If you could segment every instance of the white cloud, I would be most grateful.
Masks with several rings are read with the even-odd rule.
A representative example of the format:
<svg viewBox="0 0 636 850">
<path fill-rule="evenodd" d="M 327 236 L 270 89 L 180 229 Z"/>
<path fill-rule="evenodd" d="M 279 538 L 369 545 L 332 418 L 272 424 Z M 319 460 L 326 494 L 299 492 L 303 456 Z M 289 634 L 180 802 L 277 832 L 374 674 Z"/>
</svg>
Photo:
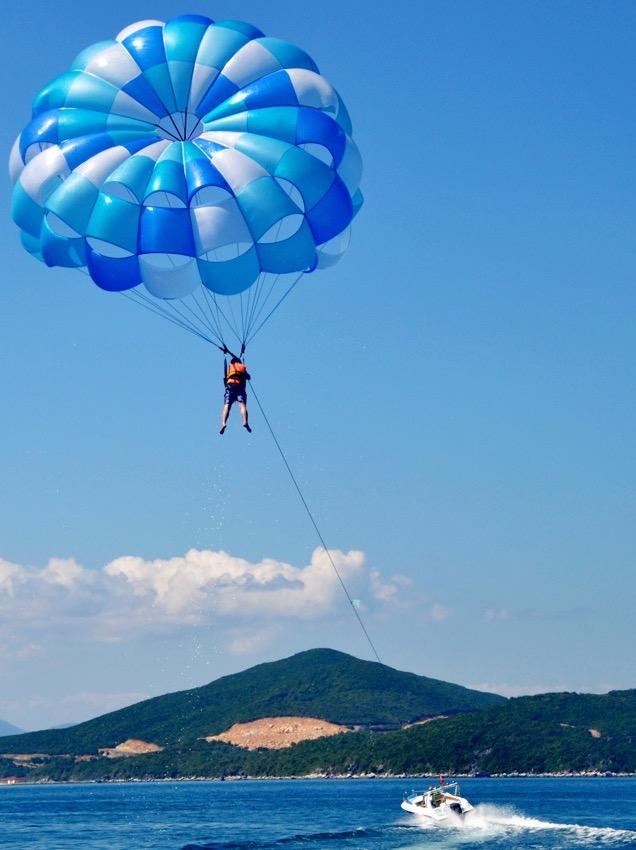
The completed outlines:
<svg viewBox="0 0 636 850">
<path fill-rule="evenodd" d="M 83 568 L 76 563 L 74 559 L 65 559 L 53 558 L 41 572 L 42 579 L 52 584 L 67 588 L 72 588 L 79 581 L 85 578 L 85 572 Z"/>
<path fill-rule="evenodd" d="M 142 608 L 152 607 L 166 617 L 196 622 L 207 612 L 222 616 L 315 618 L 330 610 L 338 589 L 338 581 L 327 554 L 321 549 L 315 549 L 308 566 L 298 567 L 268 558 L 254 564 L 224 552 L 190 550 L 185 556 L 165 560 L 147 561 L 133 557 L 118 558 L 103 569 L 109 579 L 124 584 L 129 594 L 136 598 Z M 353 550 L 347 553 L 334 550 L 329 553 L 344 580 L 352 579 L 363 568 L 364 553 Z"/>
<path fill-rule="evenodd" d="M 505 608 L 491 608 L 493 607 L 487 609 L 483 612 L 482 619 L 486 622 L 504 621 L 510 619 L 510 611 Z"/>
<path fill-rule="evenodd" d="M 19 565 L 11 563 L 3 559 L 0 559 L 0 593 L 12 597 L 15 593 L 17 586 L 20 582 L 22 576 L 23 570 Z"/>
<path fill-rule="evenodd" d="M 482 610 L 482 621 L 489 623 L 505 621 L 517 621 L 526 622 L 530 621 L 547 622 L 559 622 L 563 621 L 580 622 L 590 618 L 594 613 L 592 609 L 580 607 L 576 608 L 556 609 L 518 608 L 497 607 L 492 606 Z"/>
<path fill-rule="evenodd" d="M 388 607 L 410 608 L 417 605 L 426 598 L 412 591 L 414 583 L 412 579 L 400 574 L 393 574 L 388 580 L 384 580 L 380 572 L 373 568 L 369 573 L 369 583 L 371 593 L 374 599 Z M 404 592 L 407 588 L 409 593 Z"/>
<path fill-rule="evenodd" d="M 281 630 L 279 626 L 271 626 L 255 631 L 237 631 L 230 634 L 227 649 L 232 655 L 249 655 L 257 653 L 268 647 Z"/>
<path fill-rule="evenodd" d="M 440 603 L 435 603 L 431 606 L 430 615 L 432 620 L 439 623 L 445 621 L 449 617 L 451 613 L 450 609 Z"/>
<path fill-rule="evenodd" d="M 412 587 L 414 583 L 410 577 L 400 574 L 396 574 L 391 577 L 390 581 L 399 587 Z"/>
<path fill-rule="evenodd" d="M 399 590 L 397 583 L 393 581 L 383 582 L 380 574 L 378 570 L 370 570 L 370 577 L 371 590 L 374 598 L 383 602 L 395 601 Z"/>
<path fill-rule="evenodd" d="M 14 642 L 0 644 L 0 659 L 9 659 L 14 658 L 22 660 L 30 657 L 42 651 L 42 645 L 35 643 L 18 643 Z"/>
<path fill-rule="evenodd" d="M 36 647 L 46 637 L 76 635 L 105 641 L 122 640 L 135 636 L 169 631 L 177 627 L 215 624 L 229 630 L 246 626 L 247 631 L 231 637 L 231 652 L 251 652 L 250 647 L 270 640 L 266 628 L 290 619 L 311 620 L 327 616 L 340 602 L 341 587 L 331 563 L 330 556 L 346 584 L 384 604 L 397 600 L 400 578 L 384 583 L 378 570 L 365 570 L 363 552 L 331 550 L 329 555 L 321 548 L 314 550 L 307 565 L 297 566 L 267 557 L 256 563 L 220 551 L 191 549 L 183 555 L 166 559 L 148 560 L 134 556 L 121 556 L 99 569 L 87 569 L 74 560 L 55 558 L 42 568 L 30 567 L 0 560 L 0 655 L 16 655 L 20 646 Z"/>
</svg>

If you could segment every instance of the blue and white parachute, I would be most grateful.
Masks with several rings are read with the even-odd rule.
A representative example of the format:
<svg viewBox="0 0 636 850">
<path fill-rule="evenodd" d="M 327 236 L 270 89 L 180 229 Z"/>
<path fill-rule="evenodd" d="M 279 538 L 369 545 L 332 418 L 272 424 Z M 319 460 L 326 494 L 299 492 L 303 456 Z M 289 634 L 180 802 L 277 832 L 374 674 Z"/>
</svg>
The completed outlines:
<svg viewBox="0 0 636 850">
<path fill-rule="evenodd" d="M 113 40 L 101 42 L 82 51 L 67 71 L 47 85 L 33 101 L 33 116 L 11 151 L 10 168 L 13 185 L 12 213 L 27 251 L 48 265 L 81 268 L 104 290 L 122 292 L 213 341 L 223 341 L 230 327 L 244 346 L 303 273 L 331 265 L 347 248 L 351 221 L 363 201 L 359 189 L 361 163 L 345 104 L 305 52 L 283 40 L 267 37 L 252 25 L 236 21 L 214 21 L 198 15 L 183 15 L 166 22 L 148 19 L 127 27 Z"/>
</svg>

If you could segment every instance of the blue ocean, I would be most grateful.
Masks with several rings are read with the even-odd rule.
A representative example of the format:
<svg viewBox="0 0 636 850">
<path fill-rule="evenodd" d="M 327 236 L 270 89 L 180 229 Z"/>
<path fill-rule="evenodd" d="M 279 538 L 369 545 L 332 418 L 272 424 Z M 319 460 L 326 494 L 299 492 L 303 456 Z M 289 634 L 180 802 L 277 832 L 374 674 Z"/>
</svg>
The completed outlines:
<svg viewBox="0 0 636 850">
<path fill-rule="evenodd" d="M 12 850 L 210 850 L 423 850 L 427 848 L 526 848 L 534 850 L 585 847 L 636 848 L 636 778 L 495 779 L 481 778 L 462 781 L 462 792 L 477 808 L 465 821 L 446 826 L 422 824 L 399 808 L 404 793 L 427 783 L 402 779 L 136 783 L 0 787 L 0 847 Z"/>
</svg>

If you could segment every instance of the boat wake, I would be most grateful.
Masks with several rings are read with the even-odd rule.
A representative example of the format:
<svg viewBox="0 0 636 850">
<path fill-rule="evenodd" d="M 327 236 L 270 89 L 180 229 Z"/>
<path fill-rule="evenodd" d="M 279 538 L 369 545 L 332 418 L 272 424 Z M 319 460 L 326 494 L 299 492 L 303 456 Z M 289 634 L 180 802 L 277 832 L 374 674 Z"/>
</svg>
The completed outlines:
<svg viewBox="0 0 636 850">
<path fill-rule="evenodd" d="M 611 844 L 622 846 L 636 847 L 636 831 L 609 827 L 590 826 L 577 824 L 553 822 L 523 815 L 510 808 L 485 804 L 479 804 L 465 818 L 453 817 L 441 823 L 433 823 L 429 821 L 418 823 L 418 829 L 429 830 L 455 830 L 465 834 L 473 840 L 503 838 L 512 838 L 516 833 L 520 838 L 522 834 L 556 832 L 569 841 L 567 846 Z"/>
<path fill-rule="evenodd" d="M 610 846 L 614 848 L 636 848 L 636 831 L 609 827 L 553 822 L 523 815 L 508 807 L 480 804 L 464 817 L 452 816 L 441 822 L 435 822 L 427 818 L 409 818 L 409 823 L 395 823 L 373 828 L 360 827 L 356 829 L 294 834 L 266 840 L 253 839 L 229 841 L 213 841 L 186 844 L 181 850 L 309 850 L 309 846 L 314 845 L 332 850 L 348 848 L 355 850 L 419 850 L 424 846 L 437 846 L 445 849 L 488 844 L 495 848 L 528 848 L 546 850 L 560 850 L 565 847 L 589 847 Z M 405 834 L 410 836 L 426 834 L 426 843 L 405 839 Z"/>
<path fill-rule="evenodd" d="M 361 827 L 357 829 L 340 831 L 330 831 L 306 834 L 297 834 L 267 841 L 250 840 L 223 842 L 210 842 L 203 844 L 189 844 L 183 847 L 182 850 L 271 850 L 288 845 L 305 845 L 315 843 L 332 843 L 336 844 L 345 842 L 349 840 L 357 840 L 364 838 L 368 840 L 381 837 L 383 833 L 380 829 L 366 829 Z"/>
</svg>

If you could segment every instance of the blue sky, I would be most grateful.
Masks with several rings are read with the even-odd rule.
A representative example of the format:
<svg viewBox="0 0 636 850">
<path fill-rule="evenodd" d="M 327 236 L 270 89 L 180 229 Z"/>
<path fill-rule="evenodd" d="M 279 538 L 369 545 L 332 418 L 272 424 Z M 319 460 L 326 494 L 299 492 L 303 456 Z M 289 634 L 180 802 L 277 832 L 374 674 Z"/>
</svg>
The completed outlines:
<svg viewBox="0 0 636 850">
<path fill-rule="evenodd" d="M 192 12 L 247 20 L 306 49 L 347 101 L 365 166 L 365 206 L 355 223 L 353 245 L 338 267 L 306 278 L 255 342 L 247 360 L 267 409 L 330 546 L 347 554 L 339 557 L 384 661 L 402 669 L 511 694 L 559 689 L 602 691 L 636 686 L 633 673 L 635 476 L 634 218 L 633 3 L 432 2 L 397 4 L 389 17 L 364 14 L 353 0 L 328 0 L 315 7 L 286 1 L 198 4 L 118 1 L 93 6 L 61 0 L 13 7 L 4 13 L 5 120 L 1 129 L 5 153 L 28 118 L 32 96 L 86 45 L 112 36 L 133 20 Z M 14 595 L 0 581 L 0 717 L 29 728 L 79 720 L 136 699 L 188 686 L 311 646 L 328 645 L 365 657 L 369 652 L 344 601 L 328 578 L 314 585 L 316 540 L 256 409 L 250 438 L 234 422 L 222 440 L 216 432 L 221 393 L 219 353 L 72 273 L 43 267 L 23 252 L 8 213 L 10 187 L 7 179 L 0 245 L 5 261 L 0 329 L 1 449 L 0 558 L 12 565 Z M 283 598 L 253 599 L 239 581 L 224 603 L 198 591 L 196 558 L 169 565 L 190 550 L 223 551 L 239 574 L 253 576 L 253 565 L 270 559 L 276 594 L 287 563 L 300 601 L 286 611 Z M 122 563 L 150 582 L 163 575 L 169 595 L 193 576 L 192 596 L 170 610 L 141 606 L 116 583 Z M 76 582 L 85 588 L 71 599 L 59 590 Z"/>
</svg>

